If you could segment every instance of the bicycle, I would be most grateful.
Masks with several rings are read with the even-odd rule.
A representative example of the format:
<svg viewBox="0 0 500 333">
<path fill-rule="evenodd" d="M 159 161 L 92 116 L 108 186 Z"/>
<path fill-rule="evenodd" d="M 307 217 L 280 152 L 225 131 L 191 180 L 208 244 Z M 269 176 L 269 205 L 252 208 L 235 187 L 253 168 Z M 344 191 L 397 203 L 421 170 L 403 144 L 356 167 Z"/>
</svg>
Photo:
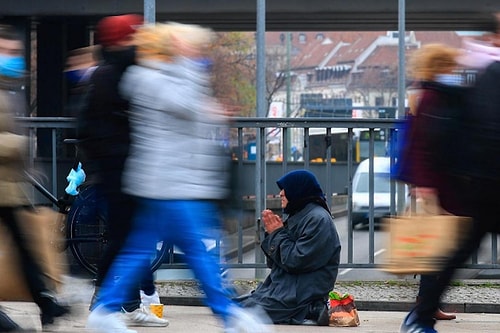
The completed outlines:
<svg viewBox="0 0 500 333">
<path fill-rule="evenodd" d="M 56 249 L 61 252 L 65 251 L 68 247 L 79 265 L 91 274 L 95 276 L 97 272 L 97 265 L 104 252 L 107 245 L 106 224 L 106 204 L 95 185 L 88 183 L 84 183 L 78 187 L 78 194 L 73 196 L 66 193 L 62 198 L 57 198 L 35 178 L 32 174 L 25 172 L 26 178 L 34 187 L 39 192 L 57 207 L 58 212 L 66 216 L 64 223 L 62 223 L 57 231 L 62 233 L 65 237 L 63 244 L 53 244 Z M 172 247 L 167 245 L 164 241 L 159 241 L 156 248 L 156 255 L 151 261 L 151 269 L 153 272 L 157 270 L 172 251 Z M 65 139 L 64 143 L 76 143 L 76 140 L 70 139 Z M 72 168 L 75 172 L 79 162 L 76 160 Z"/>
</svg>

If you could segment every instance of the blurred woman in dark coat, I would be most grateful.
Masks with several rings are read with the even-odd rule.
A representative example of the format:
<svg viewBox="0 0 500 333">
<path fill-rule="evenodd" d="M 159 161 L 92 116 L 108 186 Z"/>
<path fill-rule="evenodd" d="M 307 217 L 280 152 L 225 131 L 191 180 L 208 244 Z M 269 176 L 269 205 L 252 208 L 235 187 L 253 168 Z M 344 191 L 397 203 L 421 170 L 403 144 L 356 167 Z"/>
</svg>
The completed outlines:
<svg viewBox="0 0 500 333">
<path fill-rule="evenodd" d="M 465 209 L 458 179 L 454 177 L 452 172 L 458 147 L 454 142 L 453 124 L 460 116 L 464 105 L 467 88 L 461 85 L 461 76 L 452 73 L 458 67 L 457 60 L 460 52 L 456 49 L 440 44 L 427 44 L 413 54 L 410 63 L 411 75 L 416 81 L 420 90 L 418 103 L 415 110 L 411 110 L 408 120 L 407 132 L 401 157 L 397 162 L 399 166 L 396 178 L 414 186 L 413 194 L 417 198 L 417 202 L 434 204 L 432 214 L 443 214 L 468 215 Z M 403 323 L 402 332 L 411 332 L 415 325 L 431 327 L 434 320 L 449 320 L 457 318 L 454 314 L 446 314 L 438 308 L 434 310 L 432 322 L 426 323 L 411 322 L 407 320 Z M 428 290 L 438 283 L 440 275 L 421 275 L 419 292 L 417 298 L 417 303 L 421 303 Z"/>
</svg>

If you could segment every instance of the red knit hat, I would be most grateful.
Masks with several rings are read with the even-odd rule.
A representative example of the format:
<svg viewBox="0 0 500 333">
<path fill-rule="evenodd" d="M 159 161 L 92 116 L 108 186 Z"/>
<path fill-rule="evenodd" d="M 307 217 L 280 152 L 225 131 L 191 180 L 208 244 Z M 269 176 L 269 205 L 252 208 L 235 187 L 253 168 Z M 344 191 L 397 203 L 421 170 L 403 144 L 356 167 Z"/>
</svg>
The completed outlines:
<svg viewBox="0 0 500 333">
<path fill-rule="evenodd" d="M 143 24 L 143 18 L 141 15 L 131 14 L 126 15 L 112 16 L 104 17 L 97 25 L 96 29 L 97 39 L 98 42 L 105 47 L 115 45 L 119 42 L 124 40 L 127 37 L 135 32 L 138 26 Z"/>
</svg>

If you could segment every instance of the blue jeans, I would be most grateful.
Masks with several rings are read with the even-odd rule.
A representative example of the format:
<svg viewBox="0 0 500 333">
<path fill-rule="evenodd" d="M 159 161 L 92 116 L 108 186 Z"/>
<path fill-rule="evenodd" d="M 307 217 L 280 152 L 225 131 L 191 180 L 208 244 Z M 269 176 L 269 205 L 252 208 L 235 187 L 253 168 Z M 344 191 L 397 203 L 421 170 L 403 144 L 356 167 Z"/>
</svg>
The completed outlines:
<svg viewBox="0 0 500 333">
<path fill-rule="evenodd" d="M 137 285 L 143 276 L 143 272 L 149 269 L 150 259 L 154 254 L 157 241 L 162 240 L 175 245 L 184 252 L 186 261 L 200 283 L 206 297 L 206 303 L 214 313 L 219 315 L 226 321 L 230 307 L 235 305 L 227 296 L 226 291 L 223 287 L 217 258 L 208 252 L 202 239 L 214 238 L 214 232 L 219 226 L 219 214 L 216 204 L 208 201 L 184 200 L 158 200 L 139 198 L 138 205 L 131 232 L 124 246 L 112 265 L 100 290 L 97 306 L 102 306 L 111 311 L 119 311 L 121 303 L 126 299 L 127 291 Z"/>
</svg>

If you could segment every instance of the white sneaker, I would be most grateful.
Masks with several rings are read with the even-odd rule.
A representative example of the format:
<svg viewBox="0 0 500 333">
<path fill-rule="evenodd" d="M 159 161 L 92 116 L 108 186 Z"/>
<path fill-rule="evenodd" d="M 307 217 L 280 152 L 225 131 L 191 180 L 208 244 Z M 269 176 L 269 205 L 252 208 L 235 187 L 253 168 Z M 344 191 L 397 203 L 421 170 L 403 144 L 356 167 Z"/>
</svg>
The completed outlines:
<svg viewBox="0 0 500 333">
<path fill-rule="evenodd" d="M 169 321 L 165 319 L 161 318 L 149 313 L 142 304 L 139 308 L 131 312 L 127 312 L 122 307 L 122 313 L 127 322 L 131 326 L 155 327 L 165 327 L 169 325 Z"/>
<path fill-rule="evenodd" d="M 94 331 L 100 333 L 138 333 L 134 330 L 131 330 L 127 328 L 120 315 L 120 313 L 109 312 L 101 306 L 100 306 L 92 310 L 87 320 L 86 328 Z"/>
<path fill-rule="evenodd" d="M 141 303 L 145 306 L 146 310 L 149 310 L 150 305 L 153 304 L 161 304 L 159 295 L 157 291 L 153 292 L 155 293 L 151 295 L 146 295 L 141 289 L 140 292 Z"/>
<path fill-rule="evenodd" d="M 230 310 L 230 317 L 226 325 L 224 333 L 273 333 L 272 322 L 268 316 L 264 311 L 257 308 L 241 308 L 237 306 L 233 306 Z"/>
</svg>

